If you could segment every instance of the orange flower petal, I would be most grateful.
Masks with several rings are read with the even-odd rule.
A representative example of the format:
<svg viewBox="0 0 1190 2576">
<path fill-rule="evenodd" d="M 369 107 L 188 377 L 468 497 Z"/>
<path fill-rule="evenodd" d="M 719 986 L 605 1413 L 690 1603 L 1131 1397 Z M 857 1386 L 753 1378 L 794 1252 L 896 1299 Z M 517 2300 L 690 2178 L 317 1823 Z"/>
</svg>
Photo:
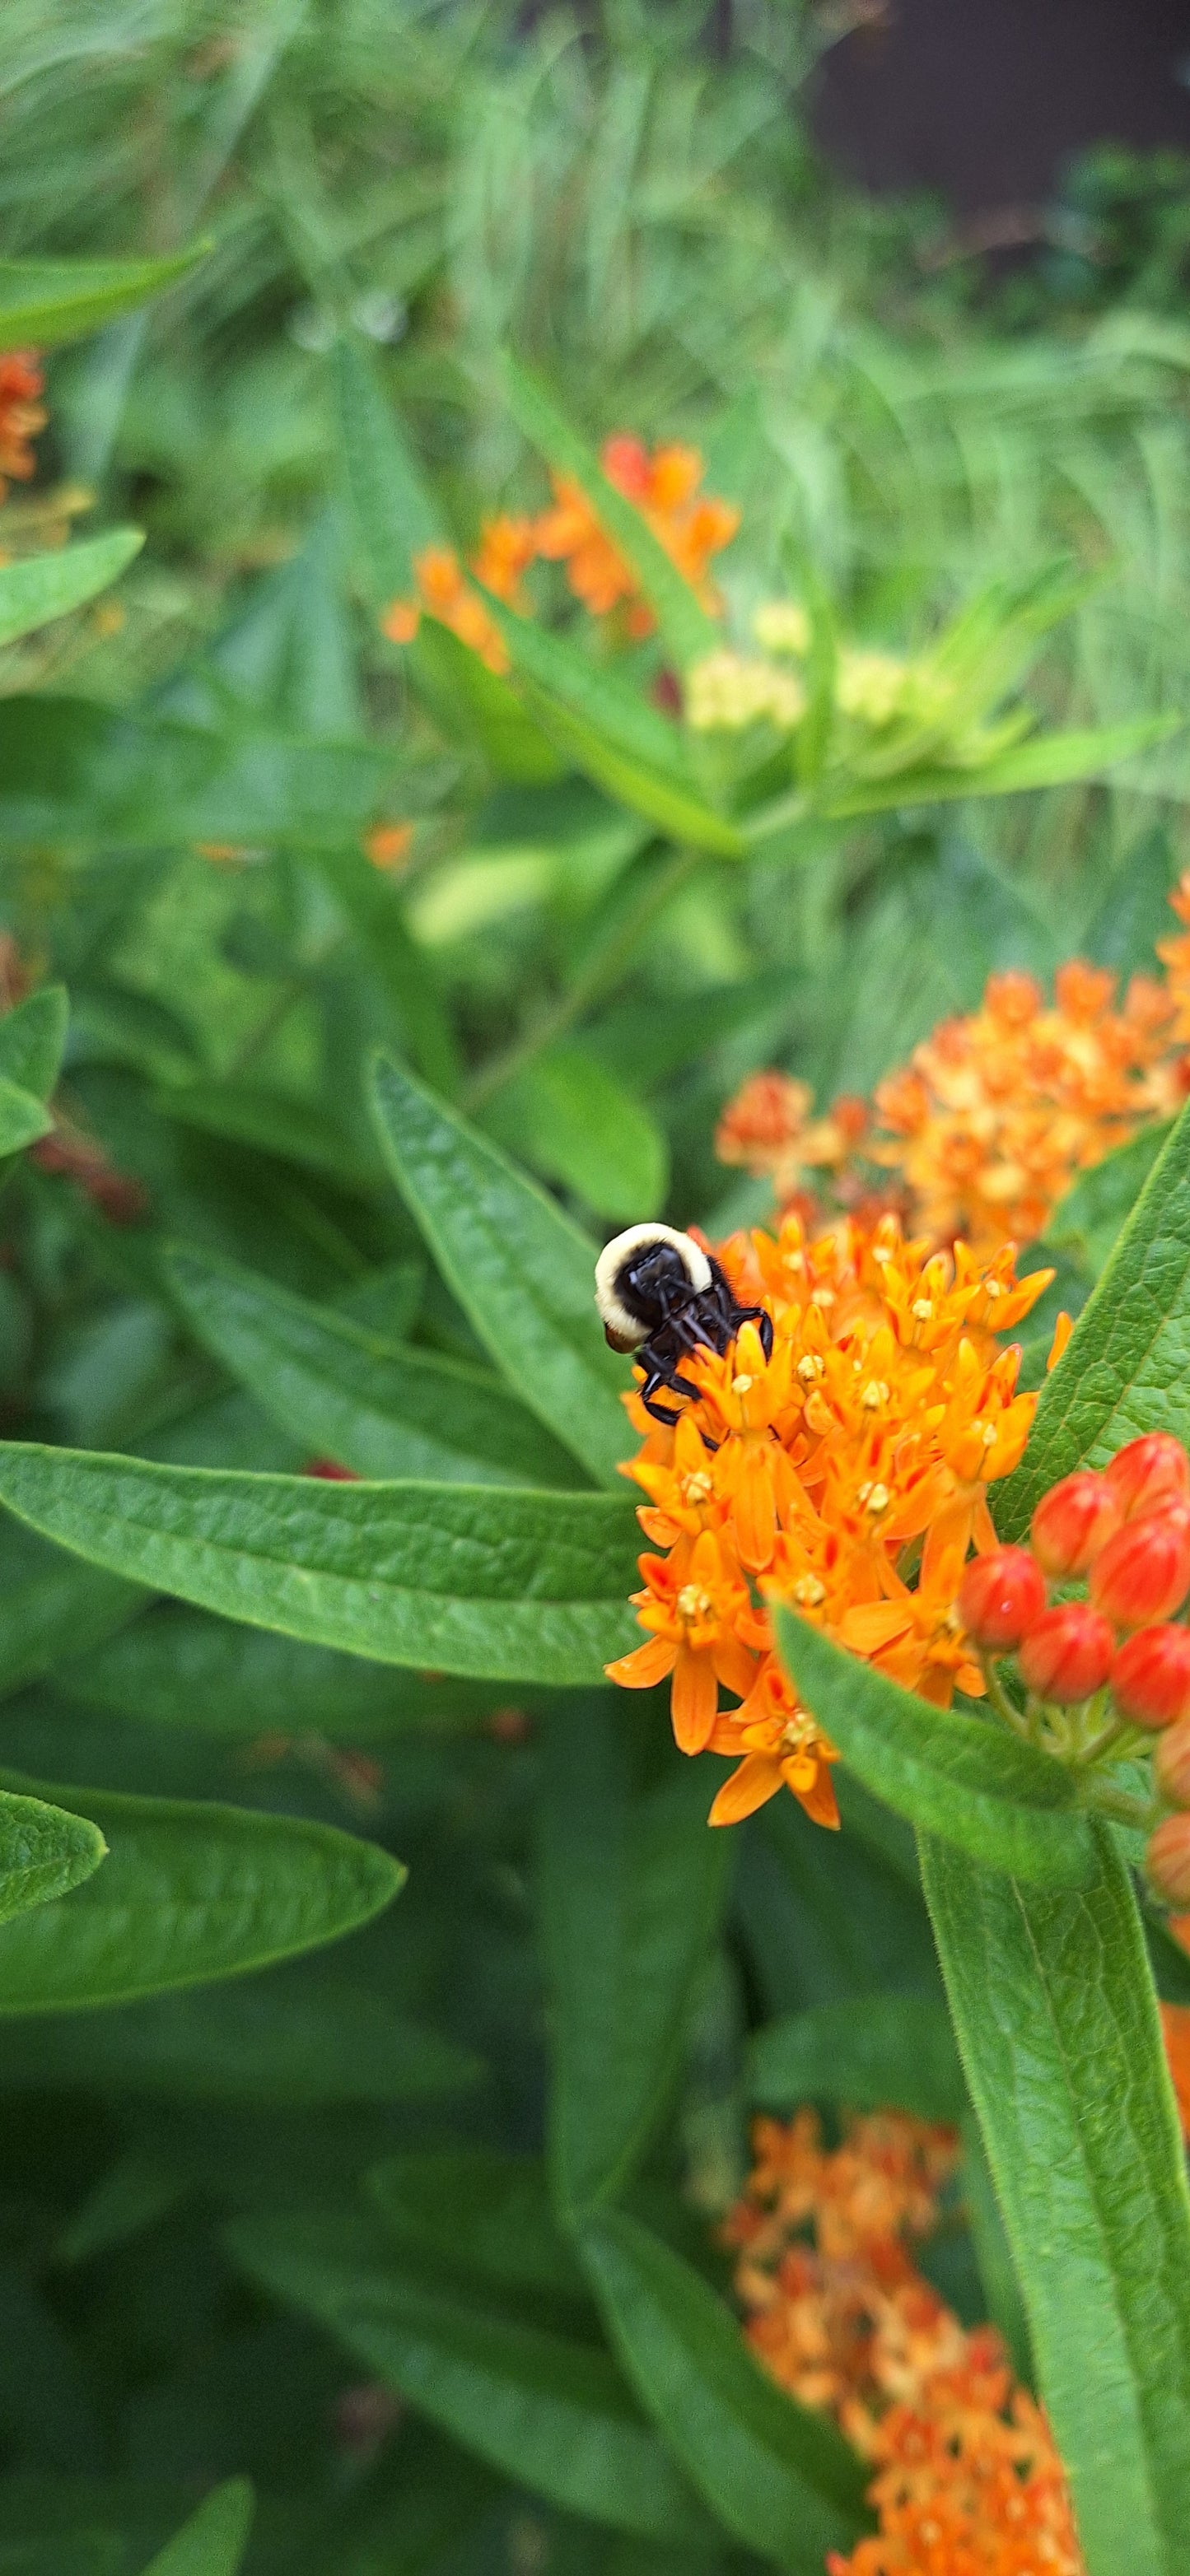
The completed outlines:
<svg viewBox="0 0 1190 2576">
<path fill-rule="evenodd" d="M 607 1678 L 623 1687 L 641 1689 L 653 1687 L 673 1671 L 679 1648 L 670 1640 L 656 1635 L 625 1656 L 605 1665 Z"/>
<path fill-rule="evenodd" d="M 682 1752 L 692 1755 L 702 1752 L 708 1745 L 716 1721 L 718 1688 L 711 1651 L 704 1648 L 694 1649 L 684 1645 L 678 1647 L 671 1694 L 671 1713 L 675 1739 Z"/>
<path fill-rule="evenodd" d="M 783 1785 L 781 1763 L 771 1755 L 753 1753 L 748 1755 L 718 1791 L 709 1813 L 708 1824 L 718 1827 L 740 1822 L 768 1801 Z"/>
</svg>

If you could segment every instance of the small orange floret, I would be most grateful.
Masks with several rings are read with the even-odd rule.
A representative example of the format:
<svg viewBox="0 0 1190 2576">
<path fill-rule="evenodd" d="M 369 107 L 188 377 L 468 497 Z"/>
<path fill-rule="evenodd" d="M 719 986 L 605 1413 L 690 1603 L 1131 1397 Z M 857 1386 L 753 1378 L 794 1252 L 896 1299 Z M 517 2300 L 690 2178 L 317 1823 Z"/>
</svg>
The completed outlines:
<svg viewBox="0 0 1190 2576">
<path fill-rule="evenodd" d="M 791 1216 L 776 1239 L 758 1230 L 717 1248 L 739 1302 L 764 1310 L 774 1327 L 768 1354 L 750 1321 L 723 1357 L 703 1348 L 683 1365 L 693 1393 L 672 1431 L 651 1420 L 634 1395 L 626 1401 L 645 1444 L 627 1472 L 645 1491 L 640 1525 L 659 1554 L 640 1559 L 644 1589 L 634 1597 L 647 1642 L 608 1668 L 613 1681 L 645 1688 L 672 1677 L 672 1718 L 679 1746 L 733 1756 L 738 1766 L 713 1802 L 712 1824 L 735 1823 L 785 1786 L 819 1824 L 838 1822 L 830 1774 L 836 1751 L 777 1663 L 768 1602 L 780 1600 L 904 1686 L 946 1707 L 956 1687 L 979 1696 L 985 1681 L 955 1610 L 967 1549 L 995 1545 L 986 1487 L 1018 1464 L 1038 1399 L 1016 1391 L 1019 1352 L 998 1350 L 995 1335 L 1025 1315 L 1047 1284 L 1044 1271 L 1018 1283 L 1008 1252 L 981 1263 L 960 1243 L 951 1257 L 905 1241 L 894 1218 L 843 1221 L 816 1240 Z"/>
<path fill-rule="evenodd" d="M 380 619 L 382 630 L 392 641 L 405 646 L 415 640 L 423 613 L 446 627 L 496 674 L 503 674 L 509 668 L 509 655 L 498 627 L 465 574 L 452 547 L 433 545 L 422 550 L 414 559 L 416 597 L 392 602 Z"/>
<path fill-rule="evenodd" d="M 375 825 L 363 836 L 362 845 L 364 854 L 373 866 L 384 872 L 397 872 L 403 868 L 411 855 L 414 835 L 412 823 L 406 821 Z"/>
<path fill-rule="evenodd" d="M 730 542 L 739 524 L 739 511 L 725 501 L 697 494 L 704 467 L 698 451 L 673 444 L 650 453 L 639 440 L 623 432 L 606 440 L 600 458 L 607 480 L 638 509 L 654 535 L 710 612 L 720 605 L 708 571 L 710 559 Z M 622 607 L 630 634 L 643 637 L 655 624 L 632 571 L 601 524 L 595 509 L 572 477 L 554 473 L 554 506 L 535 521 L 536 548 L 544 559 L 566 563 L 568 586 L 594 616 L 605 616 Z"/>
</svg>

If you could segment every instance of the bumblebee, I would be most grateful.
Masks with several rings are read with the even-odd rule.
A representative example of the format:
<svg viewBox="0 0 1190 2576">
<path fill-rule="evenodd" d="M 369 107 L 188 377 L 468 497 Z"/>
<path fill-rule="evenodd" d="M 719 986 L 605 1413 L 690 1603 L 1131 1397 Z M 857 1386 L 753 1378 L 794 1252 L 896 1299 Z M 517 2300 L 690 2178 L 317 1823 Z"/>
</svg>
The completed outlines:
<svg viewBox="0 0 1190 2576">
<path fill-rule="evenodd" d="M 670 1428 L 681 1414 L 657 1400 L 663 1390 L 680 1397 L 697 1395 L 692 1382 L 680 1374 L 680 1361 L 702 1347 L 723 1357 L 746 1320 L 756 1323 L 766 1358 L 772 1354 L 773 1322 L 763 1309 L 738 1304 L 721 1265 L 688 1235 L 658 1222 L 644 1222 L 625 1229 L 604 1246 L 595 1269 L 595 1299 L 609 1346 L 621 1353 L 634 1352 L 647 1373 L 640 1398 L 652 1417 Z"/>
</svg>

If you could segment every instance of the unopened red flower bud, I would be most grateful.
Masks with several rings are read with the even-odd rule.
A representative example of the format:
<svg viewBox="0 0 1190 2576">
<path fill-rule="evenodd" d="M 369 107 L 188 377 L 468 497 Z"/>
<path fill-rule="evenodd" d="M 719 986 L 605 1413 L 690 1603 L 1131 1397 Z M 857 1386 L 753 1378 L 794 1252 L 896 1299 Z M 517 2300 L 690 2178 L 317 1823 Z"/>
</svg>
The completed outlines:
<svg viewBox="0 0 1190 2576">
<path fill-rule="evenodd" d="M 1039 1502 L 1031 1523 L 1031 1545 L 1038 1562 L 1047 1574 L 1060 1580 L 1085 1574 L 1123 1519 L 1122 1502 L 1107 1477 L 1088 1470 L 1071 1475 L 1054 1486 Z"/>
<path fill-rule="evenodd" d="M 1190 1499 L 1190 1459 L 1179 1441 L 1170 1433 L 1157 1431 L 1139 1437 L 1122 1448 L 1103 1470 L 1119 1499 L 1124 1520 L 1140 1519 L 1176 1499 Z"/>
<path fill-rule="evenodd" d="M 1131 1629 L 1168 1619 L 1190 1592 L 1190 1510 L 1176 1504 L 1143 1519 L 1126 1522 L 1106 1544 L 1091 1569 L 1090 1600 L 1116 1625 Z"/>
<path fill-rule="evenodd" d="M 1144 1726 L 1163 1728 L 1190 1714 L 1190 1631 L 1178 1626 L 1155 1624 L 1138 1629 L 1120 1647 L 1114 1657 L 1109 1678 L 1115 1702 L 1121 1714 Z"/>
<path fill-rule="evenodd" d="M 1170 1905 L 1182 1908 L 1190 1906 L 1190 1814 L 1179 1813 L 1163 1819 L 1150 1838 L 1145 1855 L 1146 1870 L 1154 1892 Z"/>
<path fill-rule="evenodd" d="M 1019 1668 L 1028 1688 L 1042 1698 L 1064 1706 L 1088 1699 L 1106 1681 L 1116 1641 L 1104 1616 L 1084 1602 L 1058 1603 L 1043 1613 L 1028 1630 L 1019 1651 Z"/>
<path fill-rule="evenodd" d="M 975 1646 L 996 1655 L 1016 1647 L 1046 1606 L 1046 1591 L 1041 1569 L 1026 1549 L 1016 1546 L 1003 1546 L 972 1560 L 965 1568 L 958 1596 L 958 1612 L 964 1628 Z"/>
<path fill-rule="evenodd" d="M 1190 1807 L 1190 1715 L 1178 1719 L 1161 1734 L 1156 1748 L 1154 1760 L 1154 1777 L 1161 1794 L 1171 1805 L 1181 1808 Z"/>
</svg>

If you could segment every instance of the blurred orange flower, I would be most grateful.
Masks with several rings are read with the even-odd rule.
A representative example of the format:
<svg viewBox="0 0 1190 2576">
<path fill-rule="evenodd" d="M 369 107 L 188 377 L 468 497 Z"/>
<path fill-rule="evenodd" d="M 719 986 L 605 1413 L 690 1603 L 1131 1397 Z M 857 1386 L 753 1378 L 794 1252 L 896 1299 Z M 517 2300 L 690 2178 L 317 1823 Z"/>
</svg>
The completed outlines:
<svg viewBox="0 0 1190 2576">
<path fill-rule="evenodd" d="M 721 499 L 698 495 L 704 469 L 698 451 L 677 445 L 663 446 L 650 453 L 639 439 L 621 433 L 605 441 L 600 460 L 606 479 L 638 509 L 654 535 L 712 614 L 720 603 L 707 571 L 711 558 L 729 543 L 739 524 L 739 510 Z M 629 634 L 639 637 L 652 632 L 654 621 L 632 571 L 604 531 L 590 502 L 573 479 L 556 473 L 551 476 L 555 505 L 535 522 L 537 552 L 546 559 L 566 563 L 568 585 L 593 616 L 605 616 L 623 605 Z"/>
<path fill-rule="evenodd" d="M 44 389 L 44 379 L 35 351 L 17 349 L 0 356 L 0 477 L 23 481 L 31 479 L 37 466 L 30 442 L 46 425 L 48 414 L 40 399 Z M 0 501 L 4 498 L 5 482 L 0 478 Z"/>
<path fill-rule="evenodd" d="M 1049 2576 L 1084 2576 L 1063 2470 L 1042 2411 L 1012 2377 L 999 2337 L 990 2326 L 966 2330 L 915 2266 L 911 2248 L 939 2223 L 941 2195 L 957 2169 L 954 2133 L 889 2110 L 853 2120 L 835 2149 L 824 2149 L 815 2114 L 804 2110 L 789 2124 L 761 2119 L 754 2130 L 754 2170 L 723 2232 L 738 2252 L 735 2281 L 750 2346 L 769 2373 L 804 2405 L 829 2410 L 875 2473 L 868 2491 L 880 2534 L 828 2559 L 828 2576 L 1030 2576 L 1044 2564 Z"/>
<path fill-rule="evenodd" d="M 1111 974 L 1076 958 L 1058 970 L 1051 1003 L 1031 976 L 1012 971 L 989 978 L 979 1010 L 944 1022 L 876 1087 L 872 1106 L 842 1098 L 817 1118 L 808 1086 L 776 1070 L 752 1075 L 722 1112 L 715 1145 L 720 1159 L 771 1179 L 776 1205 L 806 1207 L 809 1184 L 851 1207 L 871 1205 L 873 1165 L 910 1225 L 941 1245 L 961 1234 L 978 1249 L 1036 1239 L 1072 1182 L 1142 1128 L 1180 1108 L 1190 1083 L 1190 878 L 1188 871 L 1170 901 L 1187 930 L 1158 945 L 1165 978 L 1134 976 L 1120 1001 Z"/>
</svg>

